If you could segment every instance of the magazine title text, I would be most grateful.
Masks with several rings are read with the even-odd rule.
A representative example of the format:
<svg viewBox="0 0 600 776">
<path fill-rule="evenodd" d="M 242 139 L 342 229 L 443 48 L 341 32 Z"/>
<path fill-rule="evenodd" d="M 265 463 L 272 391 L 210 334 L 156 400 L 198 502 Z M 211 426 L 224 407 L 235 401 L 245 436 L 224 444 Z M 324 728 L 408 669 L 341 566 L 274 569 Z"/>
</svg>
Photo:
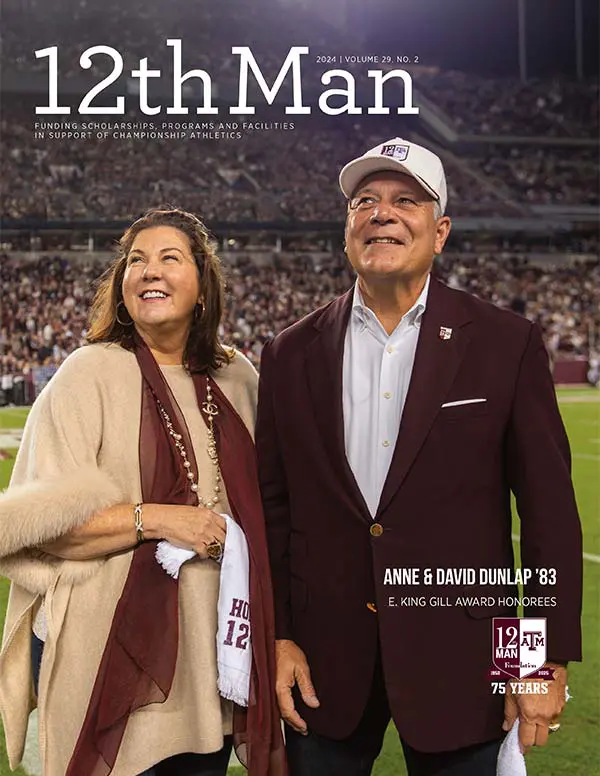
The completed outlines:
<svg viewBox="0 0 600 776">
<path fill-rule="evenodd" d="M 365 98 L 365 89 L 357 90 L 356 77 L 351 71 L 339 68 L 325 71 L 320 76 L 320 85 L 330 88 L 321 91 L 318 98 L 318 109 L 329 116 L 344 114 L 419 114 L 419 109 L 413 105 L 412 77 L 405 69 L 368 69 L 368 104 L 359 104 L 358 96 Z M 255 115 L 257 105 L 273 105 L 285 82 L 292 87 L 279 100 L 286 115 L 308 115 L 313 111 L 305 91 L 303 64 L 310 52 L 308 46 L 291 46 L 277 74 L 269 83 L 249 46 L 232 46 L 231 55 L 240 60 L 236 86 L 237 102 L 222 109 L 233 115 Z M 149 68 L 147 57 L 140 59 L 138 67 L 125 76 L 125 92 L 136 97 L 141 112 L 149 117 L 165 112 L 171 115 L 217 115 L 221 110 L 213 101 L 221 92 L 206 69 L 194 69 L 183 72 L 181 39 L 168 39 L 165 44 L 172 49 L 172 80 L 170 86 L 169 105 L 158 104 L 149 95 L 149 80 L 163 78 L 162 70 Z M 110 45 L 97 45 L 84 50 L 78 64 L 83 71 L 91 69 L 93 57 L 109 57 L 112 61 L 112 71 L 87 91 L 76 110 L 79 115 L 125 115 L 125 94 L 115 94 L 115 83 L 119 92 L 124 68 L 123 55 Z M 59 86 L 59 47 L 54 46 L 34 51 L 37 59 L 48 58 L 48 105 L 36 106 L 37 115 L 70 115 L 73 107 L 60 103 Z M 183 104 L 184 98 L 197 104 L 192 107 Z"/>
</svg>

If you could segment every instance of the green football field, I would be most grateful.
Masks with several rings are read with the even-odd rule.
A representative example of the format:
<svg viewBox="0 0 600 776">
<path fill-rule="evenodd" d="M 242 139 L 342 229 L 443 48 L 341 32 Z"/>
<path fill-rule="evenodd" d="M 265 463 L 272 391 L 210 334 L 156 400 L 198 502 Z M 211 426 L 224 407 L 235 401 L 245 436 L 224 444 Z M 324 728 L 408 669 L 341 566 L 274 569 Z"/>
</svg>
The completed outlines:
<svg viewBox="0 0 600 776">
<path fill-rule="evenodd" d="M 560 732 L 552 736 L 547 747 L 532 752 L 528 757 L 528 776 L 600 776 L 600 479 L 600 392 L 580 389 L 559 391 L 561 410 L 570 437 L 573 455 L 573 473 L 584 532 L 584 663 L 571 665 L 569 673 L 569 686 L 572 698 L 563 716 Z M 385 745 L 374 772 L 375 776 L 405 776 L 406 771 L 395 731 L 391 726 L 387 734 Z M 0 409 L 0 452 L 13 452 L 28 411 L 20 409 Z M 5 487 L 9 479 L 13 461 L 0 458 L 0 487 Z M 6 759 L 3 740 L 0 735 L 0 776 L 6 776 L 10 773 Z M 0 617 L 3 617 L 8 589 L 7 581 L 0 579 Z M 246 771 L 232 767 L 230 776 L 240 776 Z M 515 534 L 519 529 L 515 523 Z"/>
</svg>

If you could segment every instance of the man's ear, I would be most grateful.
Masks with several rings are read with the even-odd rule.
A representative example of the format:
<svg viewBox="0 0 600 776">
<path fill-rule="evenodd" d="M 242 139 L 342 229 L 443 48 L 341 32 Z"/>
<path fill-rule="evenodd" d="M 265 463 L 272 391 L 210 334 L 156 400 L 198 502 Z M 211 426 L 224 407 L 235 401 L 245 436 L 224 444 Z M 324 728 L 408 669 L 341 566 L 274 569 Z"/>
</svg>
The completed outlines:
<svg viewBox="0 0 600 776">
<path fill-rule="evenodd" d="M 448 216 L 443 216 L 437 220 L 436 227 L 436 234 L 434 246 L 434 251 L 436 255 L 441 254 L 450 233 L 452 225 L 451 220 Z"/>
</svg>

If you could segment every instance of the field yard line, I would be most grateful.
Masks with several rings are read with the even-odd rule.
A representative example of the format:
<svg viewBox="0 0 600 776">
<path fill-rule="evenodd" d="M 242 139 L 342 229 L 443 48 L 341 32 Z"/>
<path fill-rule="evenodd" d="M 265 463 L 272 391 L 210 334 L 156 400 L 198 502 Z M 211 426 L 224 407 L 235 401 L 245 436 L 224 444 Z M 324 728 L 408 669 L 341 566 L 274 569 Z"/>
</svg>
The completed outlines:
<svg viewBox="0 0 600 776">
<path fill-rule="evenodd" d="M 592 394 L 557 395 L 557 400 L 559 404 L 567 404 L 571 405 L 576 404 L 595 404 L 600 402 L 600 392 Z"/>
<path fill-rule="evenodd" d="M 583 552 L 582 557 L 586 560 L 596 563 L 600 563 L 600 556 L 594 554 Z M 512 540 L 519 543 L 521 538 L 516 534 L 512 534 Z"/>
<path fill-rule="evenodd" d="M 580 453 L 582 454 L 573 454 L 572 457 L 577 459 L 592 460 L 600 460 L 600 455 L 598 454 L 586 454 Z"/>
</svg>

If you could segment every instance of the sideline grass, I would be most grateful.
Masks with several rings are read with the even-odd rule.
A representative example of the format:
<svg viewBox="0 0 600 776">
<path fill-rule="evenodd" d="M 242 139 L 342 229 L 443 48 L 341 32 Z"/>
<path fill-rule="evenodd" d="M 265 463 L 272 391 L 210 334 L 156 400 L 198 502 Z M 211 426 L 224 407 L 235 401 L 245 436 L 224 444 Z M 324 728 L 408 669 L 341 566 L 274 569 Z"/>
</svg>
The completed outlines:
<svg viewBox="0 0 600 776">
<path fill-rule="evenodd" d="M 589 561 L 584 561 L 584 663 L 572 664 L 569 671 L 569 685 L 573 698 L 563 716 L 560 734 L 553 736 L 545 749 L 534 750 L 528 757 L 528 776 L 600 776 L 600 763 L 598 759 L 598 742 L 600 738 L 600 564 Z M 570 438 L 573 455 L 573 473 L 584 533 L 584 551 L 600 556 L 600 496 L 598 485 L 600 470 L 600 397 L 598 392 L 586 390 L 566 391 L 561 390 L 558 397 L 565 397 L 567 401 L 561 403 L 561 410 Z M 391 725 L 386 735 L 383 751 L 375 766 L 374 776 L 406 776 L 401 749 L 395 729 Z M 23 425 L 27 412 L 20 409 L 0 410 L 0 428 L 17 428 Z M 12 461 L 0 461 L 0 489 L 6 486 L 12 465 Z M 0 776 L 9 776 L 3 737 L 0 730 Z M 0 621 L 5 611 L 8 586 L 5 580 L 0 580 Z M 231 768 L 228 776 L 244 776 L 247 772 L 241 768 Z M 25 776 L 24 771 L 18 770 L 19 776 Z M 582 397 L 588 401 L 577 401 Z"/>
</svg>

